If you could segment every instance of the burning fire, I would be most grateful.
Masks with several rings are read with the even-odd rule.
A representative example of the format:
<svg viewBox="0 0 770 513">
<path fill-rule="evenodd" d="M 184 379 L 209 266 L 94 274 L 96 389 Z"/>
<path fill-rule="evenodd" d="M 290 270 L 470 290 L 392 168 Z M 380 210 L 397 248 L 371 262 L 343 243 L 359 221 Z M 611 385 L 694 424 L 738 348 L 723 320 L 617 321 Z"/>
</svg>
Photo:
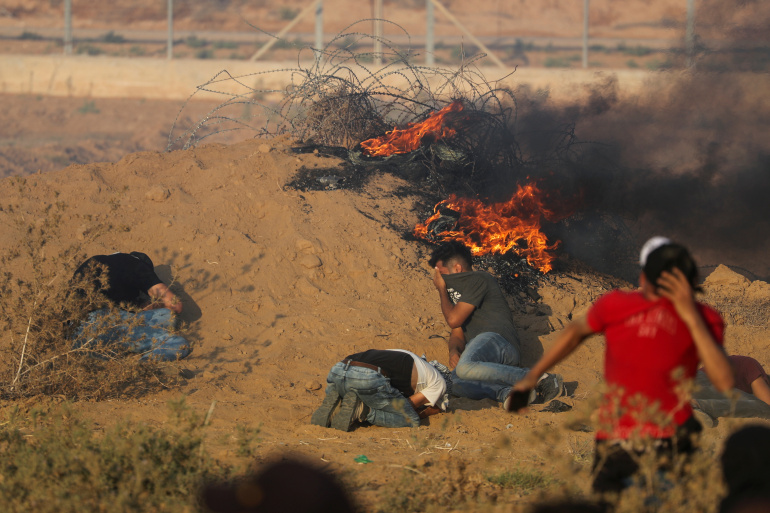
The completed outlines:
<svg viewBox="0 0 770 513">
<path fill-rule="evenodd" d="M 552 253 L 558 246 L 559 241 L 549 246 L 546 236 L 540 231 L 542 218 L 552 221 L 562 218 L 544 205 L 542 192 L 533 184 L 518 187 L 513 197 L 505 202 L 486 205 L 480 200 L 451 196 L 434 206 L 434 214 L 423 223 L 415 226 L 414 235 L 423 239 L 444 241 L 455 240 L 464 242 L 471 250 L 474 255 L 482 255 L 490 253 L 503 254 L 512 251 L 525 258 L 529 264 L 546 274 L 553 268 L 551 264 L 555 257 Z M 451 230 L 438 233 L 429 233 L 431 224 L 442 216 L 440 206 L 459 213 L 459 218 Z"/>
<path fill-rule="evenodd" d="M 371 157 L 379 156 L 383 157 L 395 154 L 404 154 L 415 150 L 420 147 L 423 139 L 427 136 L 432 136 L 433 140 L 438 140 L 456 135 L 456 131 L 443 124 L 448 113 L 463 111 L 463 104 L 459 101 L 453 101 L 452 103 L 435 113 L 420 123 L 408 123 L 407 128 L 403 129 L 395 128 L 383 136 L 367 140 L 360 143 L 365 155 Z"/>
</svg>

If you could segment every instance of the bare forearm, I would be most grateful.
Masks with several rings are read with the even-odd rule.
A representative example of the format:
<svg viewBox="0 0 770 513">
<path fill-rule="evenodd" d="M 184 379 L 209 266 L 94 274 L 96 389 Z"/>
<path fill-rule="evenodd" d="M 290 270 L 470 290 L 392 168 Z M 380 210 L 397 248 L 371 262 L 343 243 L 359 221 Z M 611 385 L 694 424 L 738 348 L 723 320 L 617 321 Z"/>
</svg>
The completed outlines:
<svg viewBox="0 0 770 513">
<path fill-rule="evenodd" d="M 717 344 L 697 310 L 694 314 L 682 317 L 689 330 L 695 344 L 705 372 L 709 379 L 717 390 L 724 392 L 734 387 L 734 373 L 731 365 L 722 347 Z"/>
<path fill-rule="evenodd" d="M 579 319 L 569 324 L 556 341 L 530 370 L 526 376 L 516 385 L 516 389 L 533 388 L 536 384 L 538 379 L 545 373 L 572 353 L 579 344 L 586 338 L 592 334 L 592 332 L 585 319 Z"/>
<path fill-rule="evenodd" d="M 768 404 L 770 404 L 770 387 L 764 377 L 760 377 L 755 380 L 751 384 L 752 391 L 755 396 L 759 399 Z"/>
<path fill-rule="evenodd" d="M 734 385 L 734 375 L 732 367 L 723 349 L 715 340 L 708 328 L 695 302 L 691 285 L 680 269 L 674 268 L 671 272 L 663 271 L 657 282 L 659 294 L 672 302 L 681 320 L 685 323 L 696 346 L 698 355 L 703 363 L 704 370 L 715 388 L 721 392 L 731 389 Z"/>
<path fill-rule="evenodd" d="M 419 417 L 422 419 L 442 412 L 441 411 L 440 409 L 434 406 L 427 406 L 418 412 Z"/>
<path fill-rule="evenodd" d="M 454 369 L 459 361 L 461 355 L 464 350 L 466 342 L 461 328 L 455 328 L 450 334 L 448 342 L 447 341 L 449 356 L 449 368 Z"/>
<path fill-rule="evenodd" d="M 442 313 L 447 323 L 451 328 L 455 328 L 453 315 L 453 311 L 455 307 L 450 298 L 446 289 L 439 289 L 438 291 L 440 299 L 440 304 Z"/>
</svg>

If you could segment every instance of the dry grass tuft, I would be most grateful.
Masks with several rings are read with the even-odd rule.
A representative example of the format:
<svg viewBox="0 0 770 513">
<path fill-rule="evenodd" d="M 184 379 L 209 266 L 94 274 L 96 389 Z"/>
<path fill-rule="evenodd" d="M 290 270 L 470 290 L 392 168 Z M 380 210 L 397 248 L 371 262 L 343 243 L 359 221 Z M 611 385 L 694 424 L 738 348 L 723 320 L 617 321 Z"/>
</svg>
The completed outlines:
<svg viewBox="0 0 770 513">
<path fill-rule="evenodd" d="M 40 396 L 59 396 L 74 400 L 97 400 L 115 397 L 140 395 L 149 390 L 170 385 L 161 381 L 161 365 L 153 362 L 139 362 L 139 357 L 126 351 L 120 343 L 107 345 L 98 343 L 77 346 L 73 343 L 78 327 L 88 312 L 107 306 L 103 297 L 97 294 L 92 285 L 94 270 L 79 280 L 73 280 L 72 275 L 77 265 L 85 259 L 81 242 L 73 243 L 61 249 L 51 250 L 50 245 L 59 238 L 58 226 L 63 204 L 48 209 L 44 218 L 35 223 L 25 224 L 17 217 L 18 242 L 0 254 L 0 264 L 5 270 L 0 277 L 0 385 L 0 398 L 12 400 Z M 86 328 L 77 338 L 88 341 L 101 333 Z M 118 314 L 116 307 L 111 307 L 109 318 L 117 322 Z M 94 230 L 90 237 L 98 237 L 100 231 Z M 75 289 L 83 289 L 83 294 L 75 293 Z"/>
</svg>

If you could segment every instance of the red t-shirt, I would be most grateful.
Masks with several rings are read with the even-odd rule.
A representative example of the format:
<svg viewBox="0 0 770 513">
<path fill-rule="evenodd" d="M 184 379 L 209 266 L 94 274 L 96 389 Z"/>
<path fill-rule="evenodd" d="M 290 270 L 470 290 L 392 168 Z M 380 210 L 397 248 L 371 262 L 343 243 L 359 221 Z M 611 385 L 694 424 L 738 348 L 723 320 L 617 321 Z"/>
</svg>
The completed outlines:
<svg viewBox="0 0 770 513">
<path fill-rule="evenodd" d="M 686 326 L 677 314 L 672 303 L 664 298 L 650 302 L 639 292 L 628 292 L 615 290 L 599 298 L 588 312 L 587 319 L 592 331 L 604 333 L 606 338 L 605 379 L 609 389 L 599 413 L 598 438 L 624 439 L 635 434 L 663 438 L 673 436 L 677 425 L 683 424 L 692 414 L 689 397 L 681 398 L 677 391 L 678 384 L 695 376 L 699 360 L 695 345 Z M 707 306 L 698 302 L 697 306 L 718 345 L 723 343 L 724 325 L 719 313 Z M 649 410 L 650 405 L 657 408 L 656 414 L 640 413 Z"/>
<path fill-rule="evenodd" d="M 763 378 L 767 383 L 768 377 L 761 365 L 758 361 L 750 357 L 746 356 L 733 355 L 728 357 L 735 371 L 735 388 L 750 394 L 754 394 L 750 385 L 758 378 Z"/>
</svg>

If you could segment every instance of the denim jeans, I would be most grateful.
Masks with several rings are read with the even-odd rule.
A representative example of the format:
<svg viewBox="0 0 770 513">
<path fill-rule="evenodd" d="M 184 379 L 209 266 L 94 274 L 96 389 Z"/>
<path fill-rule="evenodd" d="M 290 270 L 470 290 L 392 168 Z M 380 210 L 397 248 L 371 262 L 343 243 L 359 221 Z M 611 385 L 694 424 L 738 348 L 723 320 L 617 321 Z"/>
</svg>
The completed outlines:
<svg viewBox="0 0 770 513">
<path fill-rule="evenodd" d="M 370 423 L 378 426 L 394 428 L 403 427 L 418 427 L 420 422 L 419 416 L 405 396 L 391 385 L 389 379 L 375 370 L 356 366 L 350 366 L 338 361 L 331 369 L 327 377 L 326 395 L 335 394 L 343 397 L 349 393 L 355 393 L 370 410 L 366 420 Z"/>
<path fill-rule="evenodd" d="M 503 402 L 507 396 L 511 386 L 523 378 L 529 370 L 518 366 L 520 358 L 518 349 L 499 334 L 492 332 L 485 332 L 476 336 L 468 342 L 452 375 L 452 394 L 472 399 L 481 399 L 488 398 Z"/>
<path fill-rule="evenodd" d="M 695 379 L 697 387 L 693 395 L 692 405 L 700 409 L 712 417 L 755 418 L 770 419 L 770 406 L 755 396 L 737 389 L 732 390 L 736 397 L 732 399 L 715 389 L 706 375 L 704 371 L 698 371 Z"/>
<path fill-rule="evenodd" d="M 142 354 L 141 360 L 155 360 L 172 361 L 183 358 L 189 355 L 191 351 L 189 343 L 181 336 L 172 334 L 168 331 L 174 328 L 174 317 L 169 309 L 162 308 L 134 313 L 121 310 L 117 311 L 120 319 L 110 318 L 109 310 L 103 309 L 90 312 L 76 334 L 75 347 L 86 347 L 101 344 L 105 346 L 118 343 L 131 352 Z M 89 340 L 84 340 L 83 332 L 87 330 L 101 333 Z M 129 325 L 138 321 L 137 325 L 129 329 Z"/>
</svg>

